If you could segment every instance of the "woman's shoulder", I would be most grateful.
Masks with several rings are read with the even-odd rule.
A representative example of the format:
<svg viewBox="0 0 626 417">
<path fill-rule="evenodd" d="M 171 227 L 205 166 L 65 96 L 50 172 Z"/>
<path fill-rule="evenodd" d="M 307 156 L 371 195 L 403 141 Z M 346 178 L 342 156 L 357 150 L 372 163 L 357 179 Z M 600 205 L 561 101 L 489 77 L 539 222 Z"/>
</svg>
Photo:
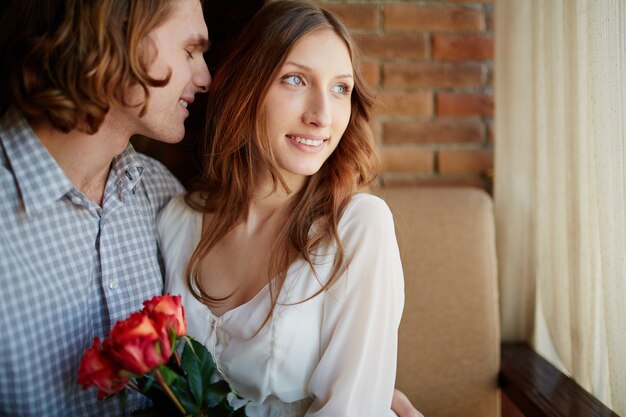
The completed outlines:
<svg viewBox="0 0 626 417">
<path fill-rule="evenodd" d="M 362 207 L 366 207 L 376 209 L 376 208 L 388 211 L 388 206 L 385 201 L 381 198 L 375 195 L 363 192 L 353 194 L 349 203 L 349 206 Z"/>
<path fill-rule="evenodd" d="M 382 199 L 380 197 L 365 193 L 358 193 L 353 195 L 345 209 L 340 222 L 357 221 L 363 221 L 367 224 L 392 221 L 392 214 L 390 209 L 386 202 Z"/>
<path fill-rule="evenodd" d="M 177 232 L 183 232 L 190 227 L 195 227 L 201 219 L 201 213 L 191 208 L 186 201 L 186 193 L 181 193 L 172 198 L 165 206 L 160 213 L 157 219 L 157 225 L 160 237 Z"/>
<path fill-rule="evenodd" d="M 386 236 L 395 235 L 395 228 L 392 214 L 390 209 L 386 202 L 379 197 L 369 194 L 361 193 L 354 194 L 346 207 L 338 223 L 338 231 L 342 241 L 365 239 L 374 241 L 384 239 Z"/>
<path fill-rule="evenodd" d="M 159 221 L 166 221 L 171 220 L 175 217 L 193 212 L 193 211 L 187 204 L 185 200 L 186 192 L 184 192 L 176 195 L 164 206 L 161 212 L 159 217 Z"/>
</svg>

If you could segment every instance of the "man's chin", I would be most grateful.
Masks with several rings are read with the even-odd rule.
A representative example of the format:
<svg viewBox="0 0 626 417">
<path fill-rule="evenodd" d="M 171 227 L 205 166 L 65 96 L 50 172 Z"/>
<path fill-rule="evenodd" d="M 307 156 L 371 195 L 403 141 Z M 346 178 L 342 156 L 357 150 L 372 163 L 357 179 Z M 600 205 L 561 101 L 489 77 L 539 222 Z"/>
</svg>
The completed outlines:
<svg viewBox="0 0 626 417">
<path fill-rule="evenodd" d="M 168 144 L 175 144 L 181 142 L 184 138 L 185 134 L 185 130 L 184 129 L 180 132 L 171 132 L 168 134 L 164 134 L 156 135 L 156 134 L 151 138 L 159 142 L 165 143 Z"/>
</svg>

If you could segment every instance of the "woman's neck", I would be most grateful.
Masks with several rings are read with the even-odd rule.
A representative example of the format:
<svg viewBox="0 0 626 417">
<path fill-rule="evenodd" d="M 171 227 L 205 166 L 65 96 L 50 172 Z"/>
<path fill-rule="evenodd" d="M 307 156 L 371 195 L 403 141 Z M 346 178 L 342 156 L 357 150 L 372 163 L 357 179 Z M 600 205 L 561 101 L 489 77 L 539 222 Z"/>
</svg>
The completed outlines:
<svg viewBox="0 0 626 417">
<path fill-rule="evenodd" d="M 280 223 L 287 217 L 289 208 L 294 197 L 301 189 L 306 181 L 306 177 L 284 175 L 285 184 L 289 189 L 288 191 L 279 181 L 276 185 L 271 177 L 269 171 L 260 172 L 256 169 L 254 189 L 245 222 L 258 225 L 275 222 Z"/>
</svg>

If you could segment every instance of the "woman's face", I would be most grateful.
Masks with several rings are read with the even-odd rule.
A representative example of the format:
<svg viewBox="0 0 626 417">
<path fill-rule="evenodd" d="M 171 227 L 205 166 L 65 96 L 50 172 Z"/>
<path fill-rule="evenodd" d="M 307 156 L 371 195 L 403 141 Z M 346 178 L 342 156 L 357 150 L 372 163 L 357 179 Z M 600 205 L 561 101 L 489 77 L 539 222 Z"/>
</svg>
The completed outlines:
<svg viewBox="0 0 626 417">
<path fill-rule="evenodd" d="M 270 143 L 282 175 L 290 186 L 297 186 L 303 183 L 305 177 L 315 174 L 336 148 L 349 122 L 351 111 L 351 92 L 354 85 L 352 61 L 346 44 L 332 29 L 319 29 L 305 36 L 293 47 L 270 87 L 265 102 L 265 109 L 270 137 Z"/>
</svg>

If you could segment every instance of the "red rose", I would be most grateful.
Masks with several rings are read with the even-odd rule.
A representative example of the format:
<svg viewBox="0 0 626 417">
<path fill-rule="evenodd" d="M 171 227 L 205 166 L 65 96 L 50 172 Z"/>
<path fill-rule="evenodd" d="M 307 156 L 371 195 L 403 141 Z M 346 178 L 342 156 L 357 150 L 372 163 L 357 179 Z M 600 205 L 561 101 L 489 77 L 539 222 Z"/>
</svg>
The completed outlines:
<svg viewBox="0 0 626 417">
<path fill-rule="evenodd" d="M 100 347 L 100 340 L 96 337 L 91 348 L 86 350 L 80 362 L 78 377 L 78 382 L 85 389 L 91 386 L 96 386 L 99 390 L 97 399 L 101 400 L 107 396 L 122 391 L 125 387 L 129 380 L 128 376 L 122 374 L 118 365 L 114 362 L 112 357 Z"/>
<path fill-rule="evenodd" d="M 117 322 L 111 332 L 109 338 L 105 341 L 105 345 L 110 351 L 112 356 L 121 363 L 122 368 L 136 375 L 142 375 L 167 362 L 172 352 L 171 343 L 167 333 L 167 329 L 163 323 L 156 323 L 142 312 L 133 313 L 127 320 Z"/>
<path fill-rule="evenodd" d="M 144 302 L 144 311 L 146 312 L 156 321 L 155 316 L 160 314 L 166 316 L 165 320 L 167 324 L 178 337 L 184 336 L 187 332 L 185 315 L 180 296 L 163 295 L 165 296 L 155 296 L 150 300 Z"/>
</svg>

